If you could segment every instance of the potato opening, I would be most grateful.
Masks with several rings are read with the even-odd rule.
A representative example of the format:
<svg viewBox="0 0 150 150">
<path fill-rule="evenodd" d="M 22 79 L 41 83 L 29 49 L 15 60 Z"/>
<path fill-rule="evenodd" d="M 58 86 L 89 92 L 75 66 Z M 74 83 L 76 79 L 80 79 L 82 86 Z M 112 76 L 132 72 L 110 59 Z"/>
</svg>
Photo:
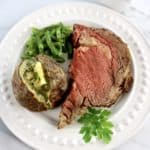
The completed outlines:
<svg viewBox="0 0 150 150">
<path fill-rule="evenodd" d="M 28 60 L 24 60 L 20 66 L 19 71 L 20 76 L 23 82 L 27 87 L 30 92 L 34 95 L 35 99 L 42 103 L 48 108 L 52 107 L 51 106 L 50 102 L 48 96 L 49 98 L 50 87 L 49 83 L 46 78 L 46 73 L 45 75 L 44 68 L 42 66 L 41 62 L 40 62 L 35 59 L 26 59 Z"/>
</svg>

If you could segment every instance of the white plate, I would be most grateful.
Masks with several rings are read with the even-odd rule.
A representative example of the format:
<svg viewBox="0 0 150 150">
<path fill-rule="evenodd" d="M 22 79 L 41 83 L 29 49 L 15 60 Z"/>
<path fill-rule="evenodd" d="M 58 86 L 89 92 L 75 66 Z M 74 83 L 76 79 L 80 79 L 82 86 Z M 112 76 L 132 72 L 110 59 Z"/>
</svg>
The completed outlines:
<svg viewBox="0 0 150 150">
<path fill-rule="evenodd" d="M 90 149 L 108 149 L 113 148 L 124 142 L 130 137 L 136 133 L 147 114 L 150 109 L 149 93 L 150 83 L 149 81 L 150 77 L 149 73 L 150 69 L 148 61 L 150 55 L 149 50 L 145 41 L 136 29 L 123 17 L 119 14 L 107 8 L 95 4 L 79 2 L 70 2 L 51 6 L 48 6 L 37 11 L 26 17 L 13 27 L 2 42 L 0 46 L 0 50 L 2 62 L 0 65 L 2 68 L 0 72 L 0 93 L 1 97 L 0 104 L 1 117 L 10 130 L 18 137 L 26 143 L 35 148 L 40 149 L 54 149 L 54 150 L 79 149 L 85 150 Z M 124 40 L 128 45 L 131 51 L 133 61 L 134 77 L 134 83 L 131 92 L 125 95 L 120 102 L 111 108 L 113 113 L 111 119 L 115 125 L 113 138 L 110 144 L 106 145 L 94 139 L 88 144 L 85 145 L 79 132 L 80 126 L 77 122 L 60 130 L 56 129 L 56 124 L 58 117 L 59 108 L 57 109 L 41 113 L 34 113 L 27 110 L 18 104 L 12 92 L 11 82 L 12 74 L 23 47 L 25 41 L 31 33 L 31 27 L 42 27 L 62 21 L 67 24 L 80 23 L 98 27 L 104 27 L 112 30 Z"/>
</svg>

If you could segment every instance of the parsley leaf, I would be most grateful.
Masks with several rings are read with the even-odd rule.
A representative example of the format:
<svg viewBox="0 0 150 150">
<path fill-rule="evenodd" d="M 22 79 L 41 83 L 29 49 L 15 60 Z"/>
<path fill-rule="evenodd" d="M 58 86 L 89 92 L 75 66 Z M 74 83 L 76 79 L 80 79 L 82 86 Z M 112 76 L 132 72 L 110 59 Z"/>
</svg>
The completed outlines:
<svg viewBox="0 0 150 150">
<path fill-rule="evenodd" d="M 78 119 L 78 122 L 82 124 L 84 124 L 83 125 L 80 130 L 80 134 L 83 134 L 83 138 L 86 143 L 91 142 L 89 141 L 93 138 L 91 137 L 94 136 L 98 139 L 102 140 L 105 144 L 108 144 L 111 140 L 113 134 L 112 130 L 113 126 L 112 122 L 108 120 L 109 117 L 111 113 L 111 111 L 104 109 L 102 109 L 88 108 L 88 111 L 82 116 Z"/>
</svg>

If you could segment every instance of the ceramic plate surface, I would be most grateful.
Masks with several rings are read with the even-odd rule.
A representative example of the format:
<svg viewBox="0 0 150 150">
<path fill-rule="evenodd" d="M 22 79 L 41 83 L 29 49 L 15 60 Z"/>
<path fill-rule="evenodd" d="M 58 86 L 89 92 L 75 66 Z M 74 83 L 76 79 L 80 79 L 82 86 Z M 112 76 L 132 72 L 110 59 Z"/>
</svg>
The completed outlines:
<svg viewBox="0 0 150 150">
<path fill-rule="evenodd" d="M 14 26 L 3 40 L 0 46 L 0 53 L 1 57 L 0 72 L 0 113 L 3 121 L 13 133 L 23 141 L 32 147 L 38 149 L 46 150 L 50 149 L 59 150 L 76 149 L 81 150 L 95 149 L 93 150 L 104 149 L 111 149 L 116 147 L 128 139 L 135 134 L 143 122 L 150 109 L 149 93 L 150 85 L 150 74 L 149 76 L 150 69 L 149 61 L 150 55 L 148 47 L 141 35 L 123 16 L 107 8 L 95 4 L 82 2 L 71 2 L 67 3 L 64 3 L 48 6 L 37 11 L 26 17 Z M 34 113 L 27 110 L 18 104 L 12 92 L 11 80 L 13 72 L 22 51 L 25 42 L 31 32 L 31 27 L 45 27 L 45 26 L 60 22 L 71 25 L 77 23 L 98 27 L 104 27 L 110 29 L 122 38 L 127 43 L 130 50 L 133 62 L 134 78 L 134 83 L 131 92 L 122 97 L 120 102 L 111 107 L 112 113 L 111 119 L 114 123 L 114 134 L 111 143 L 107 145 L 105 145 L 101 142 L 93 138 L 89 144 L 84 144 L 81 135 L 79 134 L 80 126 L 78 123 L 74 123 L 60 130 L 56 129 L 56 124 L 60 108 L 40 113 Z"/>
</svg>

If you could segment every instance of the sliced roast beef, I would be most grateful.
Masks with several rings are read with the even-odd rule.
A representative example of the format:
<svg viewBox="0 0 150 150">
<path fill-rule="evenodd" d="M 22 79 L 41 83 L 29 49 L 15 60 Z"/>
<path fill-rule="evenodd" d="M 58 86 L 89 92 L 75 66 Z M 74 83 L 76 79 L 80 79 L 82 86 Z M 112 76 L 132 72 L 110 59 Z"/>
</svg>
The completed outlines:
<svg viewBox="0 0 150 150">
<path fill-rule="evenodd" d="M 59 122 L 58 127 L 61 128 L 70 123 L 83 107 L 98 106 L 96 107 L 103 106 L 108 107 L 115 103 L 122 94 L 130 89 L 133 80 L 131 68 L 131 60 L 128 47 L 120 38 L 110 31 L 105 29 L 95 29 L 91 28 L 81 25 L 74 25 L 73 36 L 73 40 L 74 50 L 73 59 L 69 70 L 71 77 L 73 81 L 71 90 L 63 105 L 62 104 L 62 109 L 60 113 L 60 118 Z"/>
</svg>

